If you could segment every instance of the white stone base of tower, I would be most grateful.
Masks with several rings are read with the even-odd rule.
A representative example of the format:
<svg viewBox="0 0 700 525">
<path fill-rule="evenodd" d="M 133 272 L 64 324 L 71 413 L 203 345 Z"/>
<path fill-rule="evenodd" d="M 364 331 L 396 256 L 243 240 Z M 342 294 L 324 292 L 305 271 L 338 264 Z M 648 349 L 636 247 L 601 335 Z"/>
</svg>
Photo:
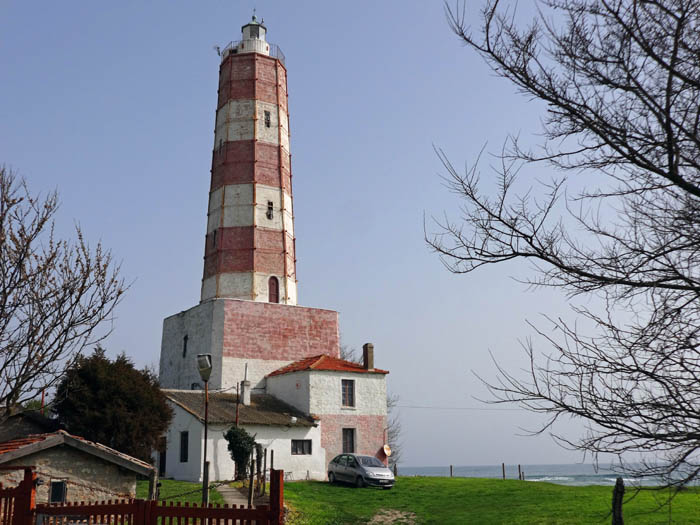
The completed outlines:
<svg viewBox="0 0 700 525">
<path fill-rule="evenodd" d="M 294 361 L 319 354 L 325 354 L 335 357 L 339 357 L 338 313 L 330 310 L 232 299 L 214 299 L 164 319 L 160 364 L 160 384 L 162 388 L 180 389 L 203 388 L 195 360 L 197 354 L 212 353 L 213 369 L 209 385 L 213 389 L 235 389 L 235 385 L 244 379 L 246 364 L 248 365 L 248 378 L 253 388 L 265 388 L 265 375 Z"/>
</svg>

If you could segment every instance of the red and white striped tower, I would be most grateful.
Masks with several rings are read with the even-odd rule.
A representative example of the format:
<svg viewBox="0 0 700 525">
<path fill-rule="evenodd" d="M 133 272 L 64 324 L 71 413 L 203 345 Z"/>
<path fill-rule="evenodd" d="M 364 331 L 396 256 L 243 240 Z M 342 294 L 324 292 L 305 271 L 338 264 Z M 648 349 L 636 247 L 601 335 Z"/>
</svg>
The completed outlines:
<svg viewBox="0 0 700 525">
<path fill-rule="evenodd" d="M 242 40 L 230 44 L 223 50 L 220 71 L 211 182 L 201 298 L 202 302 L 216 298 L 228 298 L 296 305 L 297 300 L 293 219 L 287 85 L 287 74 L 282 53 L 277 47 L 265 41 L 266 27 L 253 16 L 252 21 L 242 27 Z"/>
</svg>

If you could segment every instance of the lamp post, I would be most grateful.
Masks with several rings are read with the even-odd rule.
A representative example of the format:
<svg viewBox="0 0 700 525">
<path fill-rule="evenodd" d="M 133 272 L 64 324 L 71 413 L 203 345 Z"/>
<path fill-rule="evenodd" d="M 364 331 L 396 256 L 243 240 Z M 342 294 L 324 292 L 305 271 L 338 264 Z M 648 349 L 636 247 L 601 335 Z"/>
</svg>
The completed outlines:
<svg viewBox="0 0 700 525">
<path fill-rule="evenodd" d="M 204 427 L 204 450 L 203 459 L 202 492 L 202 505 L 207 506 L 209 502 L 209 494 L 208 490 L 209 480 L 209 464 L 207 460 L 208 423 L 208 383 L 212 370 L 212 361 L 211 354 L 198 354 L 196 358 L 198 370 L 201 378 L 205 386 L 205 404 Z"/>
</svg>

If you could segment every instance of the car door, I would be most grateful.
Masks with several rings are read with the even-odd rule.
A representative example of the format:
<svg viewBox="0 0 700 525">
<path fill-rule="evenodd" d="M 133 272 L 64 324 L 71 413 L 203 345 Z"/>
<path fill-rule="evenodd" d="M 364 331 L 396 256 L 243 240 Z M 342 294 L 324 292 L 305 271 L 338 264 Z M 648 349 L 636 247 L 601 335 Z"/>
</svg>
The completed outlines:
<svg viewBox="0 0 700 525">
<path fill-rule="evenodd" d="M 345 480 L 345 474 L 346 456 L 338 456 L 335 461 L 333 471 L 337 480 L 341 481 Z"/>
<path fill-rule="evenodd" d="M 347 456 L 346 477 L 346 481 L 354 483 L 359 473 L 359 464 L 357 460 L 354 456 Z"/>
</svg>

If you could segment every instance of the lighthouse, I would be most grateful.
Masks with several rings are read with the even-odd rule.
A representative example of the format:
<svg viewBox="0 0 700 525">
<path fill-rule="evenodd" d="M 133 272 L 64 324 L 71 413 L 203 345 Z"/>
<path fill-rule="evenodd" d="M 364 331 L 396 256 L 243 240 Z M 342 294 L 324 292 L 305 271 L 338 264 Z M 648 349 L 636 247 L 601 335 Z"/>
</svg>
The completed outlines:
<svg viewBox="0 0 700 525">
<path fill-rule="evenodd" d="M 216 298 L 228 298 L 295 305 L 297 300 L 288 106 L 287 75 L 284 56 L 278 47 L 266 42 L 267 28 L 253 16 L 252 21 L 242 27 L 242 40 L 227 45 L 221 54 L 207 225 L 201 298 L 202 302 Z"/>
<path fill-rule="evenodd" d="M 254 389 L 264 390 L 266 375 L 294 361 L 319 354 L 338 357 L 339 353 L 338 315 L 336 311 L 298 306 L 287 84 L 285 58 L 279 47 L 267 41 L 267 27 L 254 17 L 241 28 L 241 39 L 230 43 L 220 52 L 219 77 L 214 124 L 214 135 L 205 238 L 203 273 L 199 305 L 164 319 L 160 363 L 160 385 L 166 388 L 193 389 L 201 387 L 194 356 L 201 353 L 212 353 L 213 369 L 209 384 L 210 388 L 232 388 L 246 377 Z"/>
</svg>

